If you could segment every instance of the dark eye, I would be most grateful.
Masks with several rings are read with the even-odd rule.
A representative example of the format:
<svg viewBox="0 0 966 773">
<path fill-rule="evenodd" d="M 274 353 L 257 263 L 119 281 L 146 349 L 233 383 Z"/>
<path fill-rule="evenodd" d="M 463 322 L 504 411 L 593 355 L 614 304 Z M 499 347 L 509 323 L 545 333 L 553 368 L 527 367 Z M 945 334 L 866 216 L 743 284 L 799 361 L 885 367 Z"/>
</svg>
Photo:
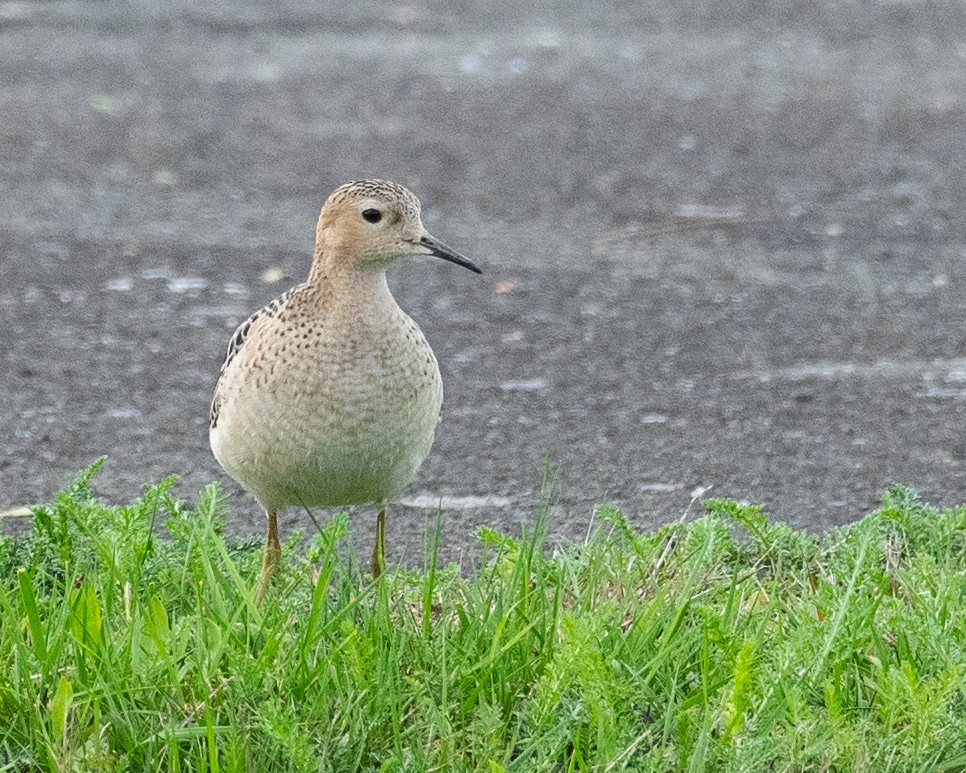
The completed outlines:
<svg viewBox="0 0 966 773">
<path fill-rule="evenodd" d="M 368 208 L 362 212 L 362 216 L 367 222 L 372 223 L 378 223 L 382 218 L 382 213 L 378 209 L 372 208 Z"/>
</svg>

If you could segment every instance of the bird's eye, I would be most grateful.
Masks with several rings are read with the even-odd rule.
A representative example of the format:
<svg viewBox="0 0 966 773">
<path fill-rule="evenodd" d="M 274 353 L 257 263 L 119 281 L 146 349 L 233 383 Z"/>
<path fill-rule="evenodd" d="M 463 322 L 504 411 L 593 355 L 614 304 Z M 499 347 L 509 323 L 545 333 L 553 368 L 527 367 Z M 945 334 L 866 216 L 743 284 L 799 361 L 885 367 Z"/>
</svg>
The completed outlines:
<svg viewBox="0 0 966 773">
<path fill-rule="evenodd" d="M 382 212 L 374 208 L 368 208 L 362 212 L 362 216 L 368 223 L 378 223 L 382 218 Z"/>
</svg>

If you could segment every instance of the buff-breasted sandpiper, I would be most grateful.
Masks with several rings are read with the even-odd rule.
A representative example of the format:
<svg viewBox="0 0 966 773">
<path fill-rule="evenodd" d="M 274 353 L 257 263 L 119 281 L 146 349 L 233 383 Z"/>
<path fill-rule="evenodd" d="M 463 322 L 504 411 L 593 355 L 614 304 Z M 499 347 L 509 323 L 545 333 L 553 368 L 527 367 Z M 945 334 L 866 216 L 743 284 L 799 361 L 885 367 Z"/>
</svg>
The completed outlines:
<svg viewBox="0 0 966 773">
<path fill-rule="evenodd" d="M 247 319 L 234 331 L 215 389 L 211 410 L 209 437 L 214 456 L 227 473 L 253 495 L 268 514 L 267 540 L 258 593 L 262 598 L 281 558 L 276 515 L 282 508 L 375 504 L 379 512 L 371 568 L 376 577 L 384 564 L 385 506 L 413 480 L 431 448 L 442 402 L 442 383 L 436 357 L 416 323 L 397 305 L 387 286 L 386 271 L 396 259 L 409 255 L 432 255 L 480 273 L 474 264 L 429 234 L 420 220 L 420 202 L 406 187 L 380 180 L 362 180 L 340 186 L 324 202 L 317 225 L 314 257 L 307 281 L 286 292 Z"/>
</svg>

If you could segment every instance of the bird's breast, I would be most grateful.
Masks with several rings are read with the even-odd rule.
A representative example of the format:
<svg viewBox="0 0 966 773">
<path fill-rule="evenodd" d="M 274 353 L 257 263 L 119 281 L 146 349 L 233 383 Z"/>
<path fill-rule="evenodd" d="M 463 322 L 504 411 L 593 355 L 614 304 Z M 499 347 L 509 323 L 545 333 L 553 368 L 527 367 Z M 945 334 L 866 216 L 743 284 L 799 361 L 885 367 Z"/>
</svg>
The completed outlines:
<svg viewBox="0 0 966 773">
<path fill-rule="evenodd" d="M 304 330 L 282 328 L 264 341 L 257 341 L 230 364 L 237 372 L 225 372 L 225 393 L 217 426 L 211 432 L 212 449 L 227 471 L 266 505 L 339 505 L 393 498 L 410 482 L 431 448 L 442 401 L 442 385 L 436 358 L 416 324 L 401 312 L 380 330 L 371 324 L 341 329 L 337 335 L 322 324 L 306 336 Z"/>
</svg>

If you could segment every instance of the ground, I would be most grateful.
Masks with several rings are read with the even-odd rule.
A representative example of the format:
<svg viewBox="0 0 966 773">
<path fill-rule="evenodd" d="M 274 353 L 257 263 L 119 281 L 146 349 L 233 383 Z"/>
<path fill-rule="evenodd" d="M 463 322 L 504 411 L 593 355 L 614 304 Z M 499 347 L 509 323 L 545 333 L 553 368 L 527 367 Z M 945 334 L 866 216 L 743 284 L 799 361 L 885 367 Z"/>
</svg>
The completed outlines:
<svg viewBox="0 0 966 773">
<path fill-rule="evenodd" d="M 444 415 L 433 452 L 389 526 L 390 558 L 418 557 L 424 511 L 444 497 L 446 553 L 457 556 L 480 523 L 511 529 L 530 518 L 546 459 L 558 482 L 556 533 L 579 539 L 597 502 L 617 502 L 641 528 L 679 518 L 697 491 L 761 503 L 777 518 L 819 529 L 861 517 L 893 481 L 911 485 L 940 505 L 966 499 L 966 327 L 962 295 L 966 280 L 966 48 L 966 9 L 953 1 L 714 5 L 610 2 L 582 9 L 552 4 L 335 4 L 0 2 L 0 187 L 0 322 L 0 510 L 45 500 L 101 453 L 110 457 L 96 484 L 109 499 L 127 501 L 147 482 L 178 472 L 185 497 L 213 479 L 226 483 L 237 534 L 262 532 L 264 516 L 221 472 L 207 448 L 207 405 L 230 332 L 247 314 L 306 275 L 317 208 L 333 186 L 350 179 L 379 175 L 406 184 L 422 198 L 428 229 L 485 268 L 482 278 L 432 259 L 397 265 L 390 280 L 400 304 L 419 322 L 438 354 L 446 387 Z M 370 540 L 374 514 L 361 511 L 358 532 Z M 282 526 L 310 524 L 294 512 Z"/>
</svg>

